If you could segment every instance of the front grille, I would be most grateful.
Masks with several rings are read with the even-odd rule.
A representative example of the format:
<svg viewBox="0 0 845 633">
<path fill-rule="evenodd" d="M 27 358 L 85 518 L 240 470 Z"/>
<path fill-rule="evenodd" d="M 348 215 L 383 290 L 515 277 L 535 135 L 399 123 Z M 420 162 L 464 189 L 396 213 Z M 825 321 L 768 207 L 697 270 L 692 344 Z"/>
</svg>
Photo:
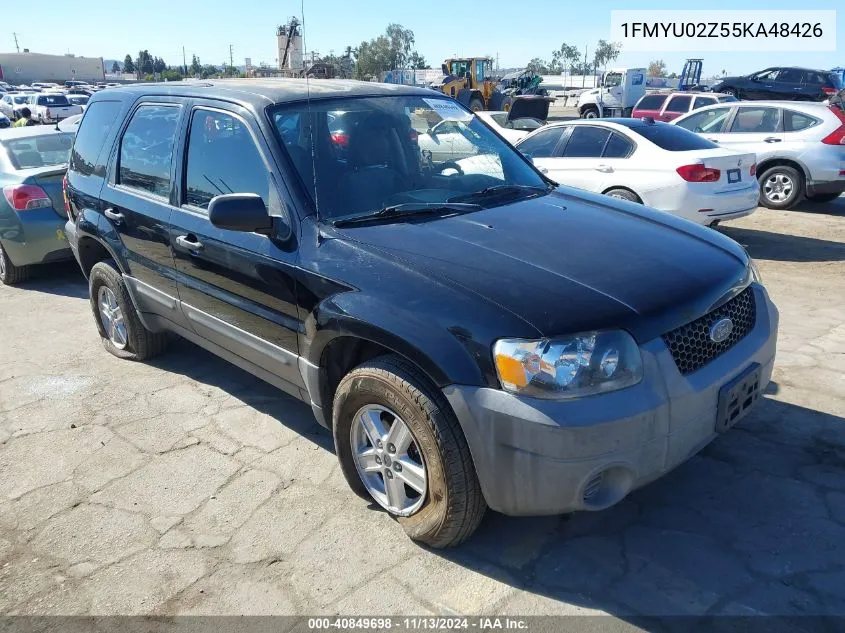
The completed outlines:
<svg viewBox="0 0 845 633">
<path fill-rule="evenodd" d="M 663 338 L 669 349 L 681 374 L 686 375 L 696 371 L 732 347 L 752 330 L 756 321 L 756 308 L 753 290 L 750 286 L 726 303 L 707 314 L 668 333 L 664 334 Z M 710 337 L 710 329 L 715 323 L 724 318 L 730 318 L 733 323 L 733 328 L 727 339 L 719 343 L 714 342 Z"/>
</svg>

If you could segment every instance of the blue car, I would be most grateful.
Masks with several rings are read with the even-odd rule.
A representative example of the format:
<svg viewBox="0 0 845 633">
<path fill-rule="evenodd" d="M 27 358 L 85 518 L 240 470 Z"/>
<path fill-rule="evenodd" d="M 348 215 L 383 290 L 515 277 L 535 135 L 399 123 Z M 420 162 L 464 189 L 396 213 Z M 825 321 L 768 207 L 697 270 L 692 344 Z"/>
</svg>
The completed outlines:
<svg viewBox="0 0 845 633">
<path fill-rule="evenodd" d="M 0 188 L 3 194 L 0 198 L 0 283 L 11 285 L 27 279 L 34 265 L 74 258 L 63 231 L 67 219 L 62 187 L 74 135 L 49 126 L 31 126 L 0 131 Z"/>
</svg>

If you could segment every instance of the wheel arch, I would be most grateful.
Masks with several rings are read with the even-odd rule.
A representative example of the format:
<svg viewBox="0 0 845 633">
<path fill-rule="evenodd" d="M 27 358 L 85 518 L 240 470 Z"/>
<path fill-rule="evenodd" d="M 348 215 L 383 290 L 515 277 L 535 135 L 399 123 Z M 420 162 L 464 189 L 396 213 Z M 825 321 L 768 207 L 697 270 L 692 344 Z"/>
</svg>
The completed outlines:
<svg viewBox="0 0 845 633">
<path fill-rule="evenodd" d="M 121 273 L 125 272 L 120 260 L 108 245 L 97 238 L 91 235 L 84 234 L 79 237 L 77 244 L 79 262 L 86 280 L 89 278 L 91 270 L 96 263 L 109 259 L 115 260 L 118 269 Z"/>
<path fill-rule="evenodd" d="M 602 190 L 602 195 L 606 195 L 610 191 L 617 189 L 625 190 L 631 193 L 636 196 L 640 203 L 643 204 L 643 197 L 631 188 L 627 186 L 621 185 L 614 185 L 607 187 L 603 192 Z"/>
<path fill-rule="evenodd" d="M 807 184 L 810 179 L 809 171 L 804 164 L 794 159 L 781 157 L 773 157 L 765 159 L 759 163 L 756 168 L 758 178 L 762 178 L 763 173 L 770 168 L 777 166 L 787 166 L 798 170 L 804 178 L 804 192 L 806 194 Z"/>
</svg>

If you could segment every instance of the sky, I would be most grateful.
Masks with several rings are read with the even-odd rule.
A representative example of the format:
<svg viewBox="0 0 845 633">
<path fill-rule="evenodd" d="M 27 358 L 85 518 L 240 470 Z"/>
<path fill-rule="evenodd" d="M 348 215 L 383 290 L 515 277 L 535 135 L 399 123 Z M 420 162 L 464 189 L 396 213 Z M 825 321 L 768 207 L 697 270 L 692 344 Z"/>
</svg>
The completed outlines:
<svg viewBox="0 0 845 633">
<path fill-rule="evenodd" d="M 47 0 L 50 9 L 35 16 L 32 11 L 5 11 L 0 29 L 0 52 L 15 52 L 14 32 L 21 47 L 34 52 L 77 55 L 119 59 L 145 48 L 171 65 L 181 64 L 183 46 L 189 63 L 194 53 L 205 63 L 228 63 L 231 44 L 236 65 L 243 65 L 246 58 L 276 66 L 276 26 L 287 22 L 292 14 L 302 19 L 300 0 L 251 0 L 242 4 L 213 0 L 146 0 L 141 3 L 122 3 L 111 0 Z M 382 33 L 389 22 L 396 22 L 414 31 L 417 49 L 435 69 L 444 58 L 455 55 L 497 55 L 501 68 L 520 67 L 536 56 L 547 60 L 563 42 L 592 50 L 599 39 L 610 37 L 610 9 L 632 9 L 632 2 L 588 3 L 565 0 L 532 0 L 524 3 L 513 0 L 473 0 L 452 3 L 432 2 L 429 11 L 423 2 L 391 2 L 368 0 L 304 0 L 305 48 L 322 54 L 342 52 L 347 45 L 355 46 Z M 668 72 L 680 72 L 686 57 L 704 57 L 704 77 L 723 72 L 738 75 L 778 64 L 826 68 L 845 65 L 845 7 L 840 0 L 813 0 L 800 7 L 792 0 L 767 0 L 765 9 L 840 9 L 837 15 L 837 52 L 752 53 L 680 52 L 625 52 L 613 65 L 630 67 L 645 66 L 653 59 L 665 60 Z M 713 11 L 713 20 L 719 20 L 719 9 L 757 9 L 761 3 L 738 0 L 709 0 L 706 8 Z M 636 9 L 682 9 L 676 1 L 641 0 Z"/>
</svg>

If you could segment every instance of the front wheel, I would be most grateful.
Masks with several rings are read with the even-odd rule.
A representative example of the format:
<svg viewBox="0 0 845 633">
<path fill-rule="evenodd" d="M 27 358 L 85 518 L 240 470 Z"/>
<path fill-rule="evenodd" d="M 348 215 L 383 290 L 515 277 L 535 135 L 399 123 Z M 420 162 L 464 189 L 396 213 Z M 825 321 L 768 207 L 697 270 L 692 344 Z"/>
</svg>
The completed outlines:
<svg viewBox="0 0 845 633">
<path fill-rule="evenodd" d="M 841 193 L 837 192 L 835 193 L 829 193 L 809 195 L 807 197 L 808 200 L 815 203 L 825 203 L 830 202 L 840 197 Z"/>
<path fill-rule="evenodd" d="M 801 196 L 804 189 L 803 175 L 795 168 L 785 165 L 777 165 L 766 170 L 761 174 L 759 179 L 761 190 L 761 203 L 765 206 L 772 209 L 789 209 L 797 203 Z"/>
<path fill-rule="evenodd" d="M 336 450 L 344 476 L 352 489 L 364 498 L 370 498 L 398 520 L 410 538 L 436 548 L 456 546 L 471 536 L 482 520 L 486 507 L 466 440 L 458 423 L 443 397 L 410 362 L 396 356 L 383 356 L 360 365 L 344 377 L 338 386 L 333 403 L 333 431 Z"/>
<path fill-rule="evenodd" d="M 616 188 L 608 190 L 605 194 L 610 197 L 621 199 L 637 203 L 642 204 L 641 200 L 636 194 L 629 190 L 620 188 Z"/>
<path fill-rule="evenodd" d="M 475 97 L 469 100 L 469 109 L 473 112 L 477 112 L 485 110 L 485 106 L 483 101 L 479 98 Z"/>
<path fill-rule="evenodd" d="M 589 107 L 583 111 L 581 117 L 585 119 L 594 119 L 599 118 L 599 114 L 598 109 L 593 107 Z"/>
<path fill-rule="evenodd" d="M 722 94 L 736 98 L 740 98 L 739 97 L 737 90 L 733 88 L 725 88 L 720 91 L 721 93 Z"/>
</svg>

